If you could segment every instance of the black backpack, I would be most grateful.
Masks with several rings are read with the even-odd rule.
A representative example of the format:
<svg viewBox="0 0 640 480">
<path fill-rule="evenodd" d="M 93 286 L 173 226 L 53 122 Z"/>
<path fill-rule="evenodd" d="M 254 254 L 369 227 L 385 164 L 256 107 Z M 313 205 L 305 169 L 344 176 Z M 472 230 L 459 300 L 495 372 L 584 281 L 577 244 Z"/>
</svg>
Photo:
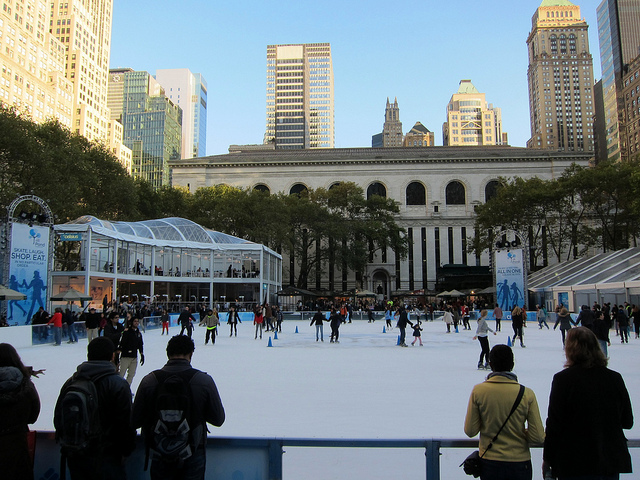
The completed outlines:
<svg viewBox="0 0 640 480">
<path fill-rule="evenodd" d="M 54 417 L 55 434 L 56 440 L 61 445 L 61 478 L 64 478 L 66 458 L 85 454 L 102 455 L 104 434 L 101 423 L 100 414 L 100 408 L 96 386 L 96 382 L 109 375 L 116 375 L 116 372 L 106 372 L 93 377 L 89 377 L 76 373 L 71 377 L 71 381 L 66 385 L 60 395 Z"/>
<path fill-rule="evenodd" d="M 193 404 L 190 383 L 198 370 L 192 368 L 179 373 L 171 373 L 160 370 L 153 372 L 158 382 L 155 391 L 152 410 L 145 432 L 146 448 L 145 470 L 148 464 L 149 450 L 161 457 L 164 462 L 170 462 L 181 463 L 191 457 L 199 439 L 194 433 L 194 429 L 201 431 L 194 423 L 192 411 Z"/>
</svg>

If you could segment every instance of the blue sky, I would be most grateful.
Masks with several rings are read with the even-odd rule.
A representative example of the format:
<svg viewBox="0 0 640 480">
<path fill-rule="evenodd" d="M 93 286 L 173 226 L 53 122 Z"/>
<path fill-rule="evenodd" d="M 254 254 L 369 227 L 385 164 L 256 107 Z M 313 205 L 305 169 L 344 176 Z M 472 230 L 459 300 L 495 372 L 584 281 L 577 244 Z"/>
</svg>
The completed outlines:
<svg viewBox="0 0 640 480">
<path fill-rule="evenodd" d="M 208 112 L 207 155 L 225 154 L 230 144 L 261 144 L 265 129 L 266 77 L 266 45 L 273 44 L 329 42 L 332 48 L 335 95 L 336 148 L 370 147 L 372 135 L 382 131 L 386 99 L 397 97 L 404 134 L 418 121 L 435 133 L 436 145 L 442 145 L 442 127 L 447 103 L 462 79 L 471 79 L 478 90 L 486 94 L 487 101 L 502 109 L 503 127 L 512 146 L 525 146 L 530 134 L 527 77 L 527 37 L 531 29 L 531 17 L 542 1 L 489 1 L 453 0 L 446 2 L 408 0 L 404 2 L 335 0 L 269 2 L 262 0 L 237 1 L 183 0 L 114 0 L 111 67 L 129 67 L 155 74 L 156 69 L 185 68 L 203 74 L 208 84 Z M 598 46 L 596 9 L 601 0 L 576 1 L 589 26 L 590 51 L 594 59 L 594 79 L 600 79 L 600 55 Z"/>
</svg>

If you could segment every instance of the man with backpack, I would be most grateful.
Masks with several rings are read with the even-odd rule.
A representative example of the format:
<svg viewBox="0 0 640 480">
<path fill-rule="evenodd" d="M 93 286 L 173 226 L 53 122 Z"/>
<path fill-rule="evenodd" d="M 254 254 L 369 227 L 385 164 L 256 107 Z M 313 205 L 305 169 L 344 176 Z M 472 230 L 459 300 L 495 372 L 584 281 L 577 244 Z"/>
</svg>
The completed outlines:
<svg viewBox="0 0 640 480">
<path fill-rule="evenodd" d="M 131 391 L 128 383 L 116 373 L 116 369 L 113 363 L 115 348 L 112 341 L 105 337 L 97 337 L 88 344 L 88 361 L 81 363 L 72 377 L 63 385 L 54 410 L 54 425 L 56 432 L 56 439 L 61 447 L 61 479 L 65 479 L 66 463 L 68 465 L 72 480 L 90 478 L 98 480 L 116 480 L 125 479 L 124 458 L 131 454 L 135 445 L 135 431 L 130 425 L 131 405 Z"/>
<path fill-rule="evenodd" d="M 188 336 L 176 335 L 169 340 L 167 347 L 168 362 L 162 369 L 154 371 L 143 378 L 136 393 L 132 416 L 132 424 L 134 428 L 142 428 L 147 450 L 145 469 L 150 455 L 151 459 L 150 477 L 154 480 L 175 479 L 204 479 L 206 463 L 206 449 L 207 423 L 220 427 L 225 421 L 225 412 L 215 383 L 211 376 L 190 366 L 195 347 L 192 339 Z"/>
</svg>

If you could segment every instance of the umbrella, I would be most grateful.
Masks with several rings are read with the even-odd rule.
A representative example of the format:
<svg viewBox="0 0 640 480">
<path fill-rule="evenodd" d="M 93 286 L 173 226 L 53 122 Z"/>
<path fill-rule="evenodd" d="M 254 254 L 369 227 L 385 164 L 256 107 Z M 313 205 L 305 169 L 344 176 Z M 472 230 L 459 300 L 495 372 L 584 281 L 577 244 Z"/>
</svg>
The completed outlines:
<svg viewBox="0 0 640 480">
<path fill-rule="evenodd" d="M 24 300 L 28 297 L 26 295 L 20 292 L 11 289 L 3 285 L 0 285 L 0 300 Z"/>
<path fill-rule="evenodd" d="M 466 295 L 459 291 L 454 289 L 449 292 L 448 291 L 448 296 L 455 297 L 459 297 L 464 296 Z"/>
<path fill-rule="evenodd" d="M 72 288 L 67 291 L 51 297 L 50 298 L 51 301 L 64 301 L 69 302 L 78 301 L 91 300 L 94 298 L 90 295 L 86 295 Z"/>
<path fill-rule="evenodd" d="M 438 297 L 443 297 L 450 296 L 450 292 L 449 291 L 446 291 L 442 292 L 436 295 Z"/>
</svg>

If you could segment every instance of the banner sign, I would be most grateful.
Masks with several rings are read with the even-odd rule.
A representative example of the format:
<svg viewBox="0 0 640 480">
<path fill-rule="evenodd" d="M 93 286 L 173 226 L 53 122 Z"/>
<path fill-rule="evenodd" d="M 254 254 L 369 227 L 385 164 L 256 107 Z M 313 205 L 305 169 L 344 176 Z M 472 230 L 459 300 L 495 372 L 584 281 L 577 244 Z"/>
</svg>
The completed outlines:
<svg viewBox="0 0 640 480">
<path fill-rule="evenodd" d="M 59 237 L 60 241 L 81 241 L 82 239 L 82 234 L 83 233 L 80 232 L 76 233 L 63 233 L 59 234 Z"/>
<path fill-rule="evenodd" d="M 495 251 L 496 288 L 497 302 L 501 309 L 507 311 L 511 311 L 516 305 L 522 307 L 525 305 L 525 284 L 524 253 L 522 249 L 511 249 L 507 250 L 499 250 Z"/>
<path fill-rule="evenodd" d="M 7 323 L 22 325 L 30 323 L 33 315 L 40 306 L 46 309 L 48 267 L 49 255 L 49 227 L 31 226 L 19 223 L 13 223 L 12 228 L 9 277 L 9 288 L 19 291 L 27 295 L 27 299 L 23 301 L 12 300 L 8 301 L 7 316 Z"/>
</svg>

